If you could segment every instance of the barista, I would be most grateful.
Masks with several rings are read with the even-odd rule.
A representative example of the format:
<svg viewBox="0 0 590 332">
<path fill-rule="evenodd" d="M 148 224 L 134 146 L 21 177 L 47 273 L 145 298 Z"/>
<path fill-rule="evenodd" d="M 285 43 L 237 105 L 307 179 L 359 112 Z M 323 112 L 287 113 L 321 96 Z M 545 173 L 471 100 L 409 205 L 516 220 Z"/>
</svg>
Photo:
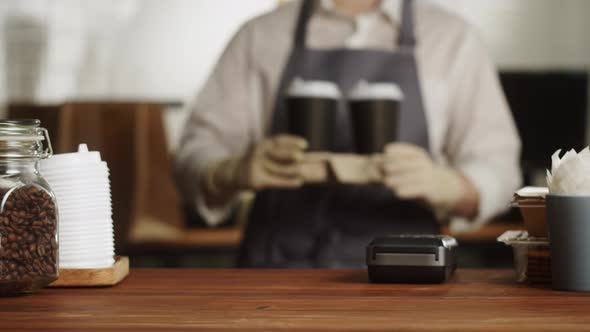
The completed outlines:
<svg viewBox="0 0 590 332">
<path fill-rule="evenodd" d="M 454 220 L 479 224 L 502 210 L 520 181 L 518 163 L 520 145 L 514 124 L 499 85 L 495 68 L 476 34 L 465 22 L 429 2 L 406 0 L 305 0 L 290 2 L 269 13 L 247 22 L 233 38 L 193 106 L 176 158 L 180 187 L 186 197 L 211 226 L 219 224 L 230 212 L 240 191 L 252 190 L 256 192 L 238 263 L 250 267 L 360 267 L 364 265 L 364 247 L 376 236 L 405 233 L 438 233 L 441 221 Z M 285 90 L 294 77 L 335 82 L 343 92 L 357 81 L 396 83 L 403 90 L 398 140 L 387 145 L 384 151 L 384 181 L 378 186 L 305 186 L 299 170 L 306 147 L 305 139 L 282 134 Z M 353 149 L 351 142 L 344 141 L 346 126 L 332 133 L 346 151 Z"/>
</svg>

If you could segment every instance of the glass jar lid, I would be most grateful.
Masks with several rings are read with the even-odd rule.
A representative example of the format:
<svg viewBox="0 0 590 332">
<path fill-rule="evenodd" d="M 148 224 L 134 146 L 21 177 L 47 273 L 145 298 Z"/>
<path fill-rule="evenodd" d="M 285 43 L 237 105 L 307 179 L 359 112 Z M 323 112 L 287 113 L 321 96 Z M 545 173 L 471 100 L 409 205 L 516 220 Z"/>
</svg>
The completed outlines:
<svg viewBox="0 0 590 332">
<path fill-rule="evenodd" d="M 36 119 L 20 119 L 16 120 L 0 120 L 0 158 L 6 158 L 25 159 L 29 158 L 42 159 L 50 157 L 53 153 L 51 143 L 49 138 L 48 131 L 44 128 L 40 127 L 41 121 Z"/>
</svg>

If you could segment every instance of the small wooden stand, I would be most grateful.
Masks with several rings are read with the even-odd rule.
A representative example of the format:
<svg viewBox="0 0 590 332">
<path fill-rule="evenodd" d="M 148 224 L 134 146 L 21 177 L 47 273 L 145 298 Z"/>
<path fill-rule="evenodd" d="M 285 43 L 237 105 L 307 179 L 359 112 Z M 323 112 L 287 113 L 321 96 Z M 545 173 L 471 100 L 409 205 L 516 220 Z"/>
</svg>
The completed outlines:
<svg viewBox="0 0 590 332">
<path fill-rule="evenodd" d="M 59 279 L 52 283 L 49 287 L 97 287 L 114 286 L 123 280 L 129 273 L 129 258 L 125 256 L 115 256 L 115 263 L 111 268 L 95 269 L 60 269 L 60 274 Z"/>
</svg>

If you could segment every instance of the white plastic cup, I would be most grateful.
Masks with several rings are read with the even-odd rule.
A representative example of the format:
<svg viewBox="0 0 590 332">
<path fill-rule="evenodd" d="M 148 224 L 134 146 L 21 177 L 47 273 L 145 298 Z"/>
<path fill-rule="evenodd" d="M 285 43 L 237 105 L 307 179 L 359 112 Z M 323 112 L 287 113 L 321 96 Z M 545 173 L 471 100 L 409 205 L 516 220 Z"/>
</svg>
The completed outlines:
<svg viewBox="0 0 590 332">
<path fill-rule="evenodd" d="M 41 161 L 40 170 L 56 196 L 59 216 L 59 235 L 60 239 L 59 262 L 60 268 L 105 268 L 114 265 L 114 233 L 113 229 L 111 191 L 109 176 L 110 172 L 106 163 L 101 160 L 100 152 L 88 151 L 86 144 L 80 144 L 78 152 L 54 155 L 49 159 Z"/>
</svg>

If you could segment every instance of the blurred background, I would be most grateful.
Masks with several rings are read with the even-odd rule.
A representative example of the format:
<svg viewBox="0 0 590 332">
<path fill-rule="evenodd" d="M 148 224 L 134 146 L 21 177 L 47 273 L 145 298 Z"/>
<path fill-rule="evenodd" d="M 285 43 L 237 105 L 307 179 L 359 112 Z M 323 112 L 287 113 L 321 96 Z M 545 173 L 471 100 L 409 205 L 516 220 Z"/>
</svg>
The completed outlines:
<svg viewBox="0 0 590 332">
<path fill-rule="evenodd" d="M 280 5 L 279 0 L 223 0 L 209 1 L 187 0 L 2 0 L 0 4 L 0 110 L 3 117 L 33 116 L 42 120 L 51 133 L 57 152 L 73 151 L 79 142 L 87 142 L 92 150 L 99 149 L 109 164 L 113 189 L 114 218 L 118 253 L 130 255 L 133 266 L 231 266 L 245 221 L 244 211 L 237 211 L 233 219 L 221 228 L 208 229 L 192 211 L 185 208 L 173 184 L 170 163 L 187 113 L 184 104 L 198 92 L 229 39 L 245 21 Z M 477 28 L 488 46 L 499 69 L 502 83 L 523 141 L 522 165 L 526 183 L 543 185 L 549 155 L 558 148 L 580 148 L 588 144 L 588 71 L 590 61 L 590 0 L 423 0 L 436 2 L 463 17 Z M 495 238 L 505 230 L 523 228 L 518 212 L 510 211 L 476 232 L 455 234 L 461 243 L 460 265 L 495 267 L 511 264 L 511 250 L 495 243 Z"/>
</svg>

